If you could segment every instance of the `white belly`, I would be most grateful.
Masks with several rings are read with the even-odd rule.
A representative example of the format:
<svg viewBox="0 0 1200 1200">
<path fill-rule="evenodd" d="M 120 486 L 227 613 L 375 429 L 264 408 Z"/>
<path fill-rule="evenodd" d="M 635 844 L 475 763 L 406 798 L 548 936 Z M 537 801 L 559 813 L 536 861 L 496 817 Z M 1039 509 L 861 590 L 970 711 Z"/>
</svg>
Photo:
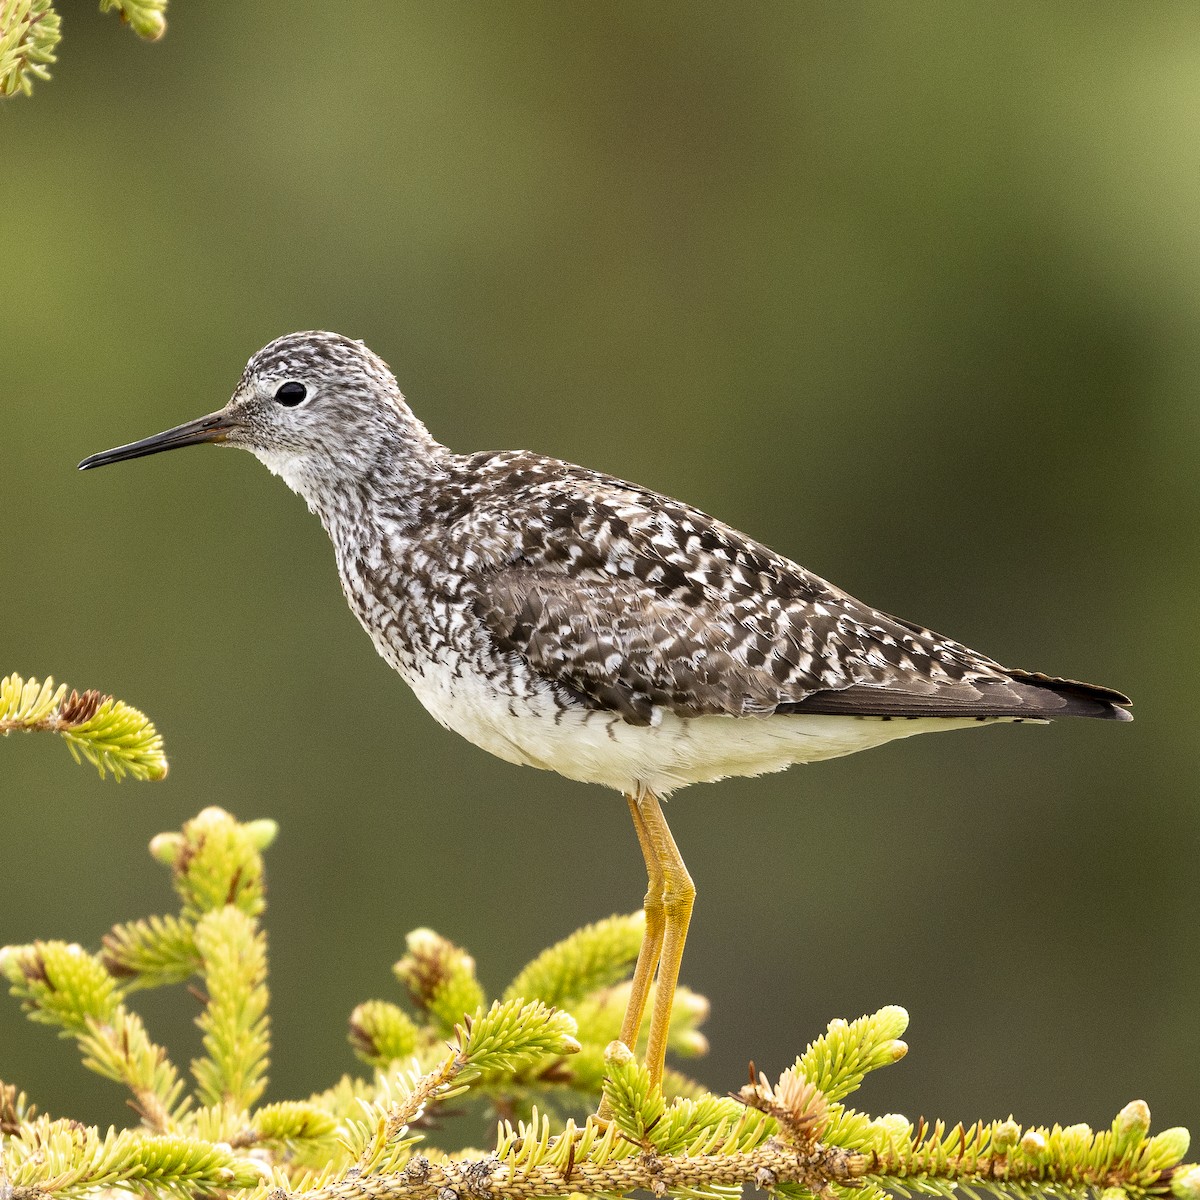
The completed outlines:
<svg viewBox="0 0 1200 1200">
<path fill-rule="evenodd" d="M 574 780 L 597 783 L 628 793 L 641 786 L 662 795 L 687 784 L 713 781 L 730 776 L 752 776 L 782 770 L 794 764 L 837 757 L 921 733 L 973 727 L 992 722 L 969 718 L 878 718 L 832 715 L 779 715 L 767 717 L 704 716 L 683 719 L 661 709 L 650 726 L 633 726 L 606 712 L 558 708 L 550 694 L 511 698 L 503 696 L 492 682 L 459 664 L 456 671 L 437 662 L 417 671 L 402 671 L 421 702 L 439 722 L 481 748 L 507 761 L 554 771 Z"/>
</svg>

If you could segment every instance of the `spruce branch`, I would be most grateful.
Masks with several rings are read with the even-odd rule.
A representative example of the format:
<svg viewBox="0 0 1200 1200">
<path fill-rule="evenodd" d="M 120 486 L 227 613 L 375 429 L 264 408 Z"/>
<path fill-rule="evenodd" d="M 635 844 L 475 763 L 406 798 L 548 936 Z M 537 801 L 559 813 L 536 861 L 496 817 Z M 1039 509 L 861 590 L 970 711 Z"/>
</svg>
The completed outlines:
<svg viewBox="0 0 1200 1200">
<path fill-rule="evenodd" d="M 394 975 L 407 987 L 413 1005 L 433 1019 L 444 1034 L 449 1035 L 465 1014 L 473 1013 L 485 1003 L 484 992 L 476 977 L 474 959 L 447 939 L 429 929 L 422 928 L 410 932 L 406 938 L 408 953 L 393 966 Z"/>
<path fill-rule="evenodd" d="M 469 954 L 428 930 L 416 931 L 398 972 L 418 998 L 418 1020 L 386 1001 L 367 1001 L 352 1014 L 354 1049 L 376 1068 L 371 1078 L 346 1077 L 309 1099 L 255 1107 L 265 1084 L 268 1030 L 262 850 L 276 834 L 271 822 L 243 822 L 214 807 L 151 845 L 156 856 L 171 867 L 181 914 L 128 922 L 109 931 L 101 955 L 58 941 L 0 950 L 0 971 L 32 1017 L 77 1040 L 87 1066 L 130 1087 L 142 1127 L 108 1134 L 36 1115 L 17 1089 L 0 1085 L 0 1200 L 76 1200 L 105 1189 L 171 1200 L 217 1193 L 229 1200 L 506 1200 L 560 1196 L 616 1197 L 638 1190 L 699 1200 L 733 1200 L 748 1183 L 788 1200 L 884 1200 L 916 1193 L 979 1200 L 986 1193 L 1015 1200 L 1200 1200 L 1200 1166 L 1183 1163 L 1189 1136 L 1180 1128 L 1152 1134 L 1149 1108 L 1134 1100 L 1099 1134 L 1081 1125 L 1023 1128 L 1012 1119 L 966 1126 L 865 1115 L 844 1103 L 871 1071 L 902 1059 L 907 1014 L 895 1007 L 850 1022 L 835 1020 L 774 1083 L 760 1074 L 735 1097 L 717 1097 L 671 1072 L 664 1092 L 620 1042 L 603 1050 L 593 1041 L 619 1021 L 625 990 L 616 963 L 626 962 L 630 918 L 614 918 L 583 930 L 541 954 L 517 979 L 558 999 L 572 996 L 579 1021 L 539 997 L 511 996 L 450 1020 L 456 1003 L 483 995 Z M 193 1066 L 194 1094 L 125 1002 L 133 988 L 182 982 L 194 974 L 200 981 L 204 1054 Z M 493 1151 L 451 1155 L 422 1145 L 439 1107 L 464 1094 L 489 1100 L 502 1114 Z M 559 1096 L 592 1107 L 601 1086 L 613 1115 L 608 1121 L 560 1119 L 551 1111 Z M 684 1048 L 707 1008 L 703 999 L 683 993 L 678 1039 Z"/>
<path fill-rule="evenodd" d="M 1180 1193 L 1177 1182 L 1186 1189 L 1191 1168 L 1176 1171 L 1189 1147 L 1188 1131 L 1175 1127 L 1149 1138 L 1149 1110 L 1143 1101 L 1134 1101 L 1121 1110 L 1109 1129 L 1095 1132 L 1086 1125 L 1032 1127 L 1023 1131 L 1011 1120 L 947 1128 L 943 1122 L 909 1124 L 877 1123 L 878 1144 L 862 1158 L 866 1165 L 861 1177 L 884 1188 L 945 1194 L 957 1184 L 966 1190 L 987 1191 L 999 1196 L 1101 1193 L 1111 1189 L 1132 1198 Z"/>
<path fill-rule="evenodd" d="M 50 78 L 49 65 L 56 61 L 55 51 L 61 37 L 61 21 L 50 0 L 0 0 L 0 97 L 31 94 L 34 79 L 46 81 Z M 100 0 L 100 12 L 114 11 L 142 40 L 157 41 L 166 31 L 165 12 L 168 0 Z"/>
<path fill-rule="evenodd" d="M 108 771 L 119 781 L 126 773 L 138 780 L 162 780 L 169 771 L 160 735 L 144 713 L 95 690 L 67 693 L 66 684 L 55 687 L 52 679 L 27 681 L 15 673 L 0 680 L 0 733 L 43 731 L 60 733 L 77 763 L 84 757 L 96 767 L 102 778 Z"/>
<path fill-rule="evenodd" d="M 357 1174 L 386 1175 L 402 1169 L 419 1137 L 409 1130 L 431 1103 L 439 1103 L 463 1093 L 471 1081 L 488 1071 L 515 1070 L 525 1062 L 551 1055 L 560 1056 L 578 1051 L 573 1018 L 537 1002 L 528 1005 L 516 1000 L 495 1003 L 485 1012 L 481 1010 L 456 1026 L 450 1052 L 435 1069 L 424 1074 L 398 1073 L 385 1083 L 389 1095 L 365 1108 L 364 1118 L 351 1123 L 345 1146 L 355 1157 Z"/>
<path fill-rule="evenodd" d="M 90 1023 L 86 1033 L 78 1039 L 84 1066 L 129 1088 L 132 1094 L 131 1105 L 148 1128 L 162 1132 L 172 1132 L 179 1118 L 191 1104 L 191 1098 L 184 1094 L 184 1084 L 164 1048 L 151 1040 L 139 1015 L 120 1006 L 109 1024 Z"/>
<path fill-rule="evenodd" d="M 519 972 L 504 994 L 505 999 L 538 999 L 551 1006 L 567 1007 L 597 991 L 613 986 L 625 978 L 636 960 L 644 931 L 644 912 L 631 915 L 616 915 L 584 927 L 544 951 Z"/>
<path fill-rule="evenodd" d="M 120 1005 L 121 990 L 99 961 L 76 944 L 51 941 L 21 946 L 9 946 L 0 950 L 0 971 L 10 982 L 10 993 L 22 1000 L 22 1006 L 33 1021 L 60 1027 L 64 1036 L 83 1036 L 93 1022 L 103 1025 L 112 1021 Z"/>
<path fill-rule="evenodd" d="M 234 1146 L 265 1145 L 294 1153 L 299 1147 L 320 1145 L 332 1150 L 338 1130 L 338 1119 L 314 1102 L 285 1101 L 263 1106 L 254 1112 L 248 1130 L 234 1140 Z"/>
<path fill-rule="evenodd" d="M 408 1058 L 416 1051 L 420 1035 L 417 1025 L 396 1005 L 388 1001 L 372 1000 L 358 1005 L 351 1014 L 349 1040 L 358 1058 L 376 1067 L 386 1069 L 394 1062 Z"/>
<path fill-rule="evenodd" d="M 1149 1137 L 1149 1111 L 1140 1100 L 1120 1111 L 1110 1130 L 1097 1134 L 1081 1126 L 1021 1130 L 1012 1119 L 969 1127 L 913 1126 L 900 1116 L 836 1123 L 830 1117 L 835 1107 L 817 1083 L 844 1097 L 865 1071 L 899 1059 L 895 1036 L 907 1023 L 901 1010 L 887 1009 L 854 1023 L 836 1021 L 773 1086 L 762 1076 L 741 1094 L 748 1107 L 714 1097 L 666 1103 L 624 1045 L 611 1048 L 605 1092 L 614 1115 L 609 1123 L 589 1120 L 581 1130 L 570 1123 L 555 1137 L 544 1115 L 514 1126 L 502 1123 L 496 1151 L 488 1157 L 433 1161 L 409 1155 L 410 1142 L 392 1172 L 350 1173 L 303 1194 L 306 1200 L 428 1200 L 487 1195 L 497 1200 L 559 1195 L 622 1195 L 636 1189 L 708 1200 L 732 1196 L 747 1183 L 795 1199 L 855 1193 L 868 1198 L 921 1192 L 948 1197 L 960 1190 L 973 1199 L 983 1192 L 1025 1200 L 1104 1195 L 1105 1200 L 1167 1196 L 1194 1200 L 1200 1168 L 1179 1165 L 1187 1149 L 1186 1131 L 1172 1130 Z M 852 1135 L 852 1147 L 837 1139 L 837 1131 Z"/>
<path fill-rule="evenodd" d="M 73 1121 L 42 1117 L 26 1124 L 4 1143 L 2 1186 L 9 1200 L 40 1200 L 47 1196 L 74 1200 L 105 1186 L 181 1200 L 195 1193 L 253 1187 L 262 1177 L 262 1169 L 249 1160 L 236 1156 L 231 1148 L 176 1136 L 150 1135 L 138 1130 L 109 1131 L 106 1135 Z"/>
<path fill-rule="evenodd" d="M 1188 1142 L 1176 1129 L 1138 1142 L 1138 1150 L 1119 1161 L 1103 1150 L 1112 1131 L 1097 1136 L 1078 1127 L 1027 1130 L 1015 1144 L 1001 1136 L 1002 1151 L 991 1138 L 1014 1122 L 916 1131 L 917 1143 L 900 1136 L 893 1118 L 874 1123 L 879 1136 L 907 1142 L 913 1154 L 889 1159 L 879 1151 L 863 1153 L 805 1135 L 795 1141 L 769 1118 L 735 1119 L 715 1096 L 697 1104 L 671 1128 L 670 1119 L 682 1104 L 663 1111 L 635 1078 L 643 1069 L 617 1061 L 613 1069 L 624 1077 L 611 1094 L 626 1106 L 620 1118 L 606 1124 L 590 1118 L 581 1130 L 569 1122 L 561 1135 L 552 1136 L 544 1116 L 516 1126 L 502 1124 L 496 1151 L 486 1158 L 442 1159 L 410 1158 L 401 1171 L 368 1177 L 352 1172 L 325 1186 L 290 1196 L 292 1200 L 429 1200 L 488 1195 L 495 1200 L 530 1200 L 534 1197 L 581 1195 L 612 1196 L 643 1189 L 654 1194 L 730 1200 L 747 1184 L 785 1197 L 910 1195 L 913 1191 L 949 1197 L 960 1191 L 973 1198 L 984 1192 L 1027 1200 L 1103 1195 L 1106 1200 L 1175 1196 L 1177 1200 L 1195 1200 L 1200 1167 L 1178 1165 Z M 1013 1157 L 1014 1146 L 1037 1147 L 1038 1160 Z"/>
<path fill-rule="evenodd" d="M 814 1040 L 796 1061 L 795 1070 L 824 1094 L 829 1101 L 838 1100 L 858 1088 L 867 1072 L 898 1062 L 907 1052 L 907 1045 L 899 1039 L 907 1027 L 909 1014 L 898 1006 L 887 1006 L 876 1013 L 850 1022 L 838 1019 L 830 1022 L 824 1035 Z"/>
<path fill-rule="evenodd" d="M 115 11 L 119 14 L 121 21 L 126 24 L 143 40 L 156 41 L 166 33 L 165 11 L 167 6 L 167 0 L 100 0 L 100 12 L 105 13 Z"/>
<path fill-rule="evenodd" d="M 80 946 L 61 942 L 40 942 L 24 946 L 11 946 L 0 949 L 0 972 L 9 980 L 11 993 L 19 999 L 32 1020 L 59 1027 L 62 1035 L 76 1038 L 85 1066 L 110 1079 L 125 1084 L 132 1093 L 132 1103 L 150 1129 L 168 1131 L 187 1102 L 182 1096 L 183 1086 L 164 1049 L 151 1041 L 140 1018 L 124 1007 L 122 988 L 107 972 L 98 956 L 86 953 Z"/>
<path fill-rule="evenodd" d="M 640 912 L 631 916 L 614 916 L 585 927 L 544 951 L 522 970 L 503 993 L 505 1001 L 539 1001 L 550 1007 L 569 1007 L 577 1018 L 580 1051 L 569 1059 L 529 1061 L 521 1069 L 485 1069 L 473 1087 L 489 1096 L 501 1116 L 528 1115 L 535 1100 L 545 1109 L 555 1091 L 570 1105 L 599 1092 L 604 1075 L 604 1047 L 618 1035 L 629 991 L 629 982 L 619 982 L 633 968 L 645 919 Z M 430 1034 L 443 1037 L 486 1000 L 470 955 L 431 929 L 417 929 L 407 936 L 408 953 L 393 967 L 426 1029 L 422 1029 L 390 1001 L 372 1000 L 357 1007 L 351 1016 L 350 1039 L 359 1058 L 382 1070 L 414 1053 L 425 1066 L 432 1063 Z M 669 1032 L 669 1048 L 677 1054 L 694 1055 L 706 1052 L 708 1043 L 697 1027 L 708 1017 L 708 1002 L 686 988 L 677 989 Z M 700 1090 L 678 1074 L 671 1076 L 671 1095 Z"/>
<path fill-rule="evenodd" d="M 61 36 L 59 15 L 51 8 L 50 0 L 0 0 L 0 96 L 30 95 L 35 79 L 49 80 L 49 65 L 56 61 L 55 50 Z"/>
<path fill-rule="evenodd" d="M 421 1140 L 421 1135 L 411 1132 L 411 1126 L 424 1115 L 427 1107 L 462 1094 L 465 1088 L 454 1085 L 461 1068 L 457 1054 L 452 1053 L 435 1070 L 422 1075 L 418 1071 L 400 1072 L 381 1079 L 378 1098 L 361 1102 L 361 1117 L 347 1121 L 341 1144 L 352 1163 L 355 1175 L 385 1175 L 397 1173 L 406 1166 L 413 1146 Z"/>
<path fill-rule="evenodd" d="M 184 825 L 181 832 L 158 834 L 150 843 L 151 854 L 171 869 L 173 886 L 183 902 L 181 920 L 191 923 L 210 912 L 232 905 L 251 917 L 258 917 L 265 908 L 264 872 L 261 852 L 271 844 L 278 832 L 274 821 L 263 820 L 240 823 L 227 812 L 215 806 L 207 808 Z"/>
<path fill-rule="evenodd" d="M 266 940 L 255 919 L 231 905 L 204 915 L 195 927 L 195 940 L 206 990 L 205 1010 L 196 1021 L 203 1032 L 204 1056 L 192 1062 L 192 1071 L 197 1083 L 197 1097 L 203 1105 L 224 1104 L 238 1111 L 248 1111 L 265 1090 L 269 1043 Z"/>
<path fill-rule="evenodd" d="M 712 1153 L 665 1155 L 641 1151 L 618 1135 L 614 1124 L 603 1127 L 591 1117 L 581 1131 L 571 1127 L 557 1137 L 548 1137 L 544 1118 L 540 1126 L 524 1123 L 509 1134 L 497 1154 L 484 1158 L 432 1160 L 414 1156 L 403 1171 L 391 1176 L 351 1177 L 302 1193 L 284 1193 L 291 1200 L 438 1200 L 487 1196 L 497 1200 L 534 1200 L 539 1197 L 622 1196 L 642 1189 L 658 1197 L 670 1195 L 705 1200 L 736 1200 L 745 1184 L 773 1189 L 791 1182 L 815 1196 L 835 1181 L 851 1188 L 858 1182 L 847 1154 L 832 1147 L 802 1158 L 781 1143 L 769 1140 L 754 1151 L 729 1151 L 719 1144 Z"/>
<path fill-rule="evenodd" d="M 151 917 L 116 925 L 102 939 L 101 961 L 110 975 L 121 980 L 126 991 L 181 983 L 200 970 L 201 960 L 196 944 L 194 924 L 173 915 Z"/>
<path fill-rule="evenodd" d="M 551 1008 L 539 1001 L 527 1003 L 515 999 L 494 1002 L 488 1010 L 466 1018 L 454 1030 L 457 1059 L 461 1064 L 458 1072 L 468 1079 L 488 1071 L 512 1071 L 526 1061 L 577 1053 L 580 1047 L 575 1035 L 578 1026 L 569 1014 Z"/>
<path fill-rule="evenodd" d="M 606 1056 L 608 1074 L 603 1085 L 603 1097 L 612 1113 L 612 1119 L 624 1137 L 644 1150 L 652 1149 L 647 1134 L 661 1121 L 665 1108 L 665 1101 L 660 1089 L 653 1088 L 647 1068 L 636 1060 L 631 1050 L 620 1041 L 610 1043 Z"/>
</svg>

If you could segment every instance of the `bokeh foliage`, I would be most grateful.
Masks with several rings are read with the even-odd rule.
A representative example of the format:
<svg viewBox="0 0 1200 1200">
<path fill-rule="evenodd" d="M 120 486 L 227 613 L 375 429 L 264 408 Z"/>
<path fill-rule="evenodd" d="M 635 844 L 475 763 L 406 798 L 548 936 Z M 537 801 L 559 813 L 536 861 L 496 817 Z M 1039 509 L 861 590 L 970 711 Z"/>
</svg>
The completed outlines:
<svg viewBox="0 0 1200 1200">
<path fill-rule="evenodd" d="M 1085 723 L 925 739 L 775 777 L 690 790 L 671 803 L 671 823 L 700 890 L 684 971 L 714 1003 L 706 1084 L 738 1078 L 751 1054 L 773 1075 L 828 1012 L 869 1012 L 896 998 L 918 1015 L 922 1050 L 900 1079 L 880 1076 L 880 1108 L 970 1113 L 1011 1105 L 1032 1120 L 1109 1121 L 1113 1096 L 1144 1095 L 1163 1125 L 1196 1125 L 1200 900 L 1190 849 L 1199 837 L 1189 690 L 1199 667 L 1195 629 L 1200 180 L 1191 151 L 1200 84 L 1200 22 L 1194 5 L 819 4 L 366 5 L 285 4 L 172 4 L 169 36 L 148 46 L 90 9 L 70 18 L 51 82 L 3 109 L 0 237 L 14 300 L 5 307 L 0 487 L 5 669 L 98 680 L 152 712 L 173 746 L 171 779 L 152 790 L 105 789 L 28 738 L 5 743 L 2 942 L 70 934 L 83 907 L 104 927 L 154 908 L 157 880 L 128 865 L 125 847 L 215 801 L 281 817 L 272 965 L 275 989 L 307 1000 L 275 1015 L 278 1041 L 309 1048 L 272 1075 L 280 1095 L 303 1094 L 347 1065 L 339 1022 L 403 948 L 400 931 L 427 924 L 478 950 L 501 981 L 551 939 L 640 898 L 645 883 L 624 807 L 615 796 L 493 761 L 433 726 L 345 612 L 324 535 L 296 498 L 245 456 L 198 450 L 76 477 L 79 457 L 220 406 L 252 349 L 289 328 L 331 327 L 365 338 L 393 364 L 418 413 L 455 448 L 527 445 L 644 481 L 715 512 L 867 599 L 1015 663 L 1109 683 L 1133 694 L 1138 721 L 1128 729 Z M 111 1096 L 81 1090 L 72 1057 L 0 1008 L 5 1067 L 55 1110 L 115 1120 Z M 199 1037 L 163 1011 L 163 1039 Z"/>
</svg>

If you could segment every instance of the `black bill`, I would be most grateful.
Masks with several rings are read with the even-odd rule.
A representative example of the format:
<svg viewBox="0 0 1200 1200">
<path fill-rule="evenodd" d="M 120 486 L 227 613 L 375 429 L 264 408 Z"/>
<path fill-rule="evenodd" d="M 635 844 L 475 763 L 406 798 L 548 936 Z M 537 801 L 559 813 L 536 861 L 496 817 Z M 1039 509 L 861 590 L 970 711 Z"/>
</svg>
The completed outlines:
<svg viewBox="0 0 1200 1200">
<path fill-rule="evenodd" d="M 141 457 L 172 449 L 198 444 L 224 441 L 234 424 L 233 420 L 223 412 L 217 412 L 180 425 L 153 436 L 90 456 L 78 464 L 78 469 L 83 470 Z"/>
</svg>

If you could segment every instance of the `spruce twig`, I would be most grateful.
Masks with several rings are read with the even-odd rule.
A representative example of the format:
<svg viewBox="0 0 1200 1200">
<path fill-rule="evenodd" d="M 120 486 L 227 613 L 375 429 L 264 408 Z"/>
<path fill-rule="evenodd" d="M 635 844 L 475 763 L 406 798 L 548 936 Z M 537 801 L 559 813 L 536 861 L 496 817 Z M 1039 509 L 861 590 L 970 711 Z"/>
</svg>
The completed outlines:
<svg viewBox="0 0 1200 1200">
<path fill-rule="evenodd" d="M 0 734 L 7 735 L 13 731 L 60 733 L 77 763 L 84 757 L 95 766 L 102 778 L 108 772 L 119 781 L 126 773 L 138 780 L 157 780 L 166 777 L 168 768 L 161 737 L 144 713 L 95 690 L 67 692 L 66 685 L 55 686 L 52 678 L 25 680 L 16 673 L 0 680 Z"/>
<path fill-rule="evenodd" d="M 61 37 L 61 21 L 50 0 L 0 0 L 0 97 L 31 94 L 34 81 L 50 79 L 49 66 L 56 61 L 56 50 Z M 100 0 L 101 13 L 113 11 L 143 40 L 157 41 L 166 31 L 165 12 L 168 0 Z"/>
<path fill-rule="evenodd" d="M 165 11 L 167 7 L 167 0 L 100 0 L 100 12 L 105 13 L 116 11 L 119 15 L 122 23 L 127 24 L 143 40 L 156 41 L 162 37 L 166 31 Z"/>
<path fill-rule="evenodd" d="M 59 15 L 51 8 L 50 0 L 0 0 L 0 96 L 30 95 L 35 79 L 49 80 L 49 65 L 56 61 L 55 51 L 61 36 Z"/>
</svg>

